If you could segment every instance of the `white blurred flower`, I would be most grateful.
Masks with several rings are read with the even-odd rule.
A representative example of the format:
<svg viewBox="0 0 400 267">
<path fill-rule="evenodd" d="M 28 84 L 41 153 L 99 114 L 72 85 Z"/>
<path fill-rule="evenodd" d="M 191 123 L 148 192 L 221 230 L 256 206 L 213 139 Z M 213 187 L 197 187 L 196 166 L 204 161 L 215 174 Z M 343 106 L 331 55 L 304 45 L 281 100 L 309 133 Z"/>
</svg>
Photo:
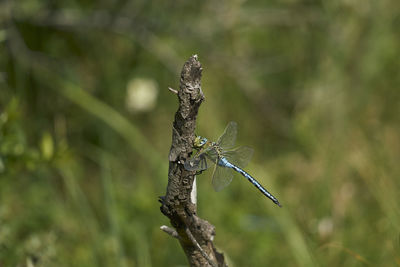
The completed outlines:
<svg viewBox="0 0 400 267">
<path fill-rule="evenodd" d="M 318 224 L 318 232 L 321 238 L 326 238 L 330 236 L 332 234 L 334 226 L 332 219 L 330 217 L 326 217 L 322 219 L 321 219 Z"/>
<path fill-rule="evenodd" d="M 134 78 L 129 81 L 127 85 L 126 108 L 131 112 L 144 112 L 153 109 L 156 103 L 158 92 L 158 85 L 154 80 L 141 78 Z"/>
</svg>

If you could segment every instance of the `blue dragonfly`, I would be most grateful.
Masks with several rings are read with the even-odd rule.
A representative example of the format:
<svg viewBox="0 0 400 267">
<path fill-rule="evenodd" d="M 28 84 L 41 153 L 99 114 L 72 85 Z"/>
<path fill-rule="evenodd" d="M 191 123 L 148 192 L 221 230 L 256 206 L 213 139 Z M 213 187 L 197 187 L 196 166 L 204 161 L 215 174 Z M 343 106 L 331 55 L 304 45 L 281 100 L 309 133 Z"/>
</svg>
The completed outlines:
<svg viewBox="0 0 400 267">
<path fill-rule="evenodd" d="M 198 151 L 193 157 L 185 162 L 184 166 L 186 170 L 201 172 L 213 165 L 214 167 L 212 178 L 212 183 L 215 190 L 218 191 L 229 185 L 233 177 L 233 171 L 238 172 L 254 185 L 262 193 L 280 207 L 282 206 L 277 199 L 261 185 L 258 181 L 245 171 L 242 169 L 247 165 L 251 158 L 254 151 L 252 148 L 244 146 L 233 149 L 236 141 L 237 131 L 237 126 L 236 122 L 230 122 L 223 133 L 216 142 L 211 142 L 206 138 L 199 136 L 196 137 L 194 143 L 194 148 Z"/>
</svg>

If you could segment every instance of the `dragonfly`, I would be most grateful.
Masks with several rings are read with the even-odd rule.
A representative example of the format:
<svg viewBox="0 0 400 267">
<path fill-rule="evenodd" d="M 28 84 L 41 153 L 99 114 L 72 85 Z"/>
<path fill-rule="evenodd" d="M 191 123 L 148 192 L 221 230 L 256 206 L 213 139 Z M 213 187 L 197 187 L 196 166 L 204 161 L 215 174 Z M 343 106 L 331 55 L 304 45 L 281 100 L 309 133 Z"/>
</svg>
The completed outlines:
<svg viewBox="0 0 400 267">
<path fill-rule="evenodd" d="M 222 135 L 218 138 L 217 142 L 210 142 L 207 138 L 200 136 L 196 136 L 193 147 L 197 152 L 195 155 L 184 163 L 185 169 L 189 171 L 196 171 L 200 173 L 214 165 L 212 177 L 212 184 L 215 190 L 219 191 L 229 185 L 233 177 L 234 171 L 242 175 L 250 182 L 264 195 L 280 207 L 282 206 L 277 199 L 254 178 L 250 174 L 242 169 L 249 163 L 254 151 L 252 148 L 245 146 L 234 148 L 237 135 L 237 123 L 232 121 L 233 122 L 229 122 Z"/>
</svg>

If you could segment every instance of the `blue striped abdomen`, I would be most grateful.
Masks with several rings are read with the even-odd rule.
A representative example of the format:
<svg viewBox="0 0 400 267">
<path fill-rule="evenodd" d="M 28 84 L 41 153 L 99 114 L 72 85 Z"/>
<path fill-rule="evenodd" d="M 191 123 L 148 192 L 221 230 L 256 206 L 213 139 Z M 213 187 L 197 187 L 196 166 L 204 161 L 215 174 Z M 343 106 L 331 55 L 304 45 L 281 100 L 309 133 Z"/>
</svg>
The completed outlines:
<svg viewBox="0 0 400 267">
<path fill-rule="evenodd" d="M 222 167 L 230 168 L 241 174 L 243 176 L 249 181 L 260 191 L 267 197 L 280 207 L 281 207 L 281 205 L 277 199 L 269 192 L 254 178 L 249 174 L 240 168 L 231 163 L 225 158 L 221 158 L 218 162 L 218 165 Z"/>
</svg>

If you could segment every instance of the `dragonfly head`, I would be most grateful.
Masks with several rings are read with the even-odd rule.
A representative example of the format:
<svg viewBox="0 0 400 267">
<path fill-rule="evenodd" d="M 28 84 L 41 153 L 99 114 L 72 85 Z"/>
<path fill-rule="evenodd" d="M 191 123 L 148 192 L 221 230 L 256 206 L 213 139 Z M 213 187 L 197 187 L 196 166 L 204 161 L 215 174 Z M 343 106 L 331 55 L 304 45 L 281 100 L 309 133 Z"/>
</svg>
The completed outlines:
<svg viewBox="0 0 400 267">
<path fill-rule="evenodd" d="M 199 149 L 203 147 L 208 141 L 207 138 L 201 137 L 202 136 L 197 136 L 194 141 L 194 147 L 195 149 Z"/>
</svg>

